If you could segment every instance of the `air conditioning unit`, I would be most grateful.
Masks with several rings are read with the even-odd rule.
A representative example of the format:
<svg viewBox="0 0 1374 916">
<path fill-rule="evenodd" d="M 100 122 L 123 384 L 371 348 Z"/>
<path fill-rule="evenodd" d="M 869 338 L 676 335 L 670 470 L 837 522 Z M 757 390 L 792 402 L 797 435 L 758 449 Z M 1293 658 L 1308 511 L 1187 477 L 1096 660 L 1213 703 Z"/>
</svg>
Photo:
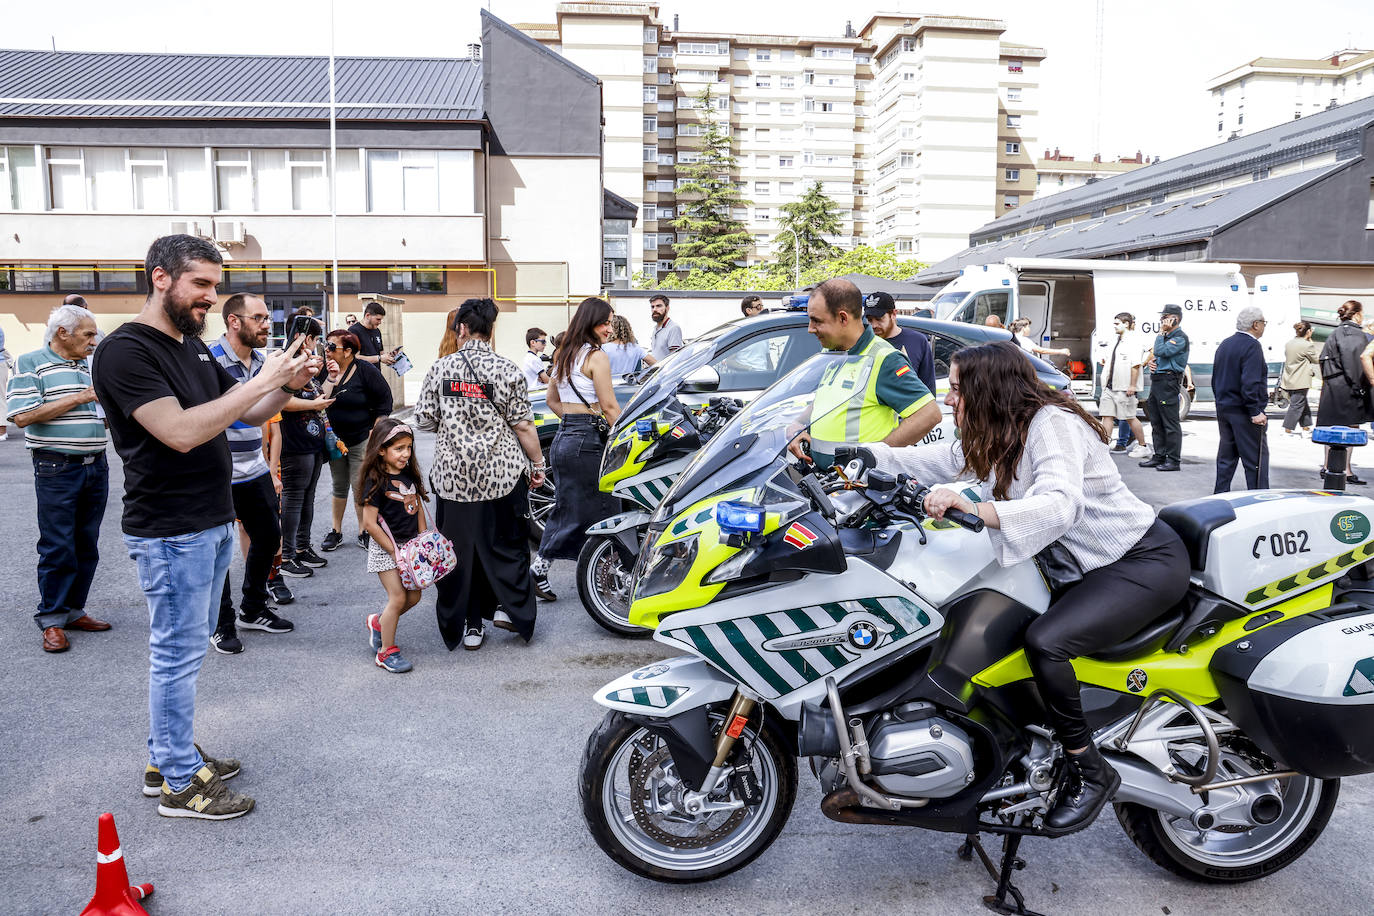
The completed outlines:
<svg viewBox="0 0 1374 916">
<path fill-rule="evenodd" d="M 242 220 L 228 220 L 214 219 L 213 224 L 213 238 L 217 245 L 226 248 L 237 246 L 243 246 L 245 242 L 245 226 Z"/>
<path fill-rule="evenodd" d="M 207 233 L 203 230 L 202 225 L 199 221 L 191 220 L 174 220 L 170 222 L 170 234 L 182 234 L 189 235 L 198 238 L 203 238 L 207 237 Z"/>
</svg>

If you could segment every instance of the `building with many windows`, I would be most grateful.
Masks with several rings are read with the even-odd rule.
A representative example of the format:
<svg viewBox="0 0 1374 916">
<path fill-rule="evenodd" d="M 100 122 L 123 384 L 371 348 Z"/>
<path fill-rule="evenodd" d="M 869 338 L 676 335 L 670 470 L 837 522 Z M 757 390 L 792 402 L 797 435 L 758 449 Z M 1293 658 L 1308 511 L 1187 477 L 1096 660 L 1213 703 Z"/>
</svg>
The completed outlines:
<svg viewBox="0 0 1374 916">
<path fill-rule="evenodd" d="M 1241 136 L 1350 102 L 1374 96 L 1374 51 L 1346 49 L 1318 59 L 1257 58 L 1223 73 L 1208 83 L 1216 114 L 1216 139 L 1221 140 Z"/>
<path fill-rule="evenodd" d="M 1089 184 L 1139 168 L 1149 160 L 1139 151 L 1132 157 L 1121 157 L 1114 161 L 1104 161 L 1100 155 L 1095 155 L 1090 159 L 1079 159 L 1062 153 L 1056 147 L 1053 152 L 1046 150 L 1044 156 L 1036 160 L 1034 198 L 1042 198 Z"/>
<path fill-rule="evenodd" d="M 263 294 L 278 325 L 300 304 L 334 317 L 361 310 L 360 294 L 404 299 L 404 327 L 416 385 L 433 356 L 447 311 L 469 296 L 497 296 L 504 309 L 529 306 L 531 322 L 561 328 L 568 305 L 601 291 L 602 213 L 600 82 L 499 20 L 483 13 L 483 53 L 466 59 L 338 58 L 336 130 L 332 160 L 327 57 L 0 51 L 0 318 L 14 352 L 37 345 L 50 309 L 69 291 L 84 294 L 107 328 L 140 309 L 146 290 L 141 263 L 152 238 L 181 231 L 214 241 L 225 255 L 225 291 Z M 505 352 L 522 353 L 524 326 L 497 329 L 513 340 Z M 338 290 L 333 289 L 332 260 L 338 252 Z"/>
<path fill-rule="evenodd" d="M 628 263 L 611 266 L 616 286 L 625 286 L 635 272 L 658 276 L 673 270 L 681 168 L 699 155 L 702 92 L 710 89 L 712 113 L 731 135 L 739 169 L 734 177 L 746 202 L 736 213 L 753 236 L 752 264 L 772 257 L 783 207 L 818 180 L 839 206 L 842 227 L 833 241 L 840 245 L 893 243 L 899 253 L 934 261 L 965 246 L 969 231 L 1035 192 L 1033 146 L 1037 141 L 1038 69 L 1044 50 L 1001 42 L 1003 22 L 972 18 L 875 15 L 857 32 L 849 23 L 838 36 L 760 35 L 685 30 L 661 21 L 655 4 L 619 2 L 559 3 L 554 24 L 518 24 L 522 31 L 603 80 L 604 87 L 606 188 L 641 208 L 641 219 L 631 232 Z"/>
</svg>

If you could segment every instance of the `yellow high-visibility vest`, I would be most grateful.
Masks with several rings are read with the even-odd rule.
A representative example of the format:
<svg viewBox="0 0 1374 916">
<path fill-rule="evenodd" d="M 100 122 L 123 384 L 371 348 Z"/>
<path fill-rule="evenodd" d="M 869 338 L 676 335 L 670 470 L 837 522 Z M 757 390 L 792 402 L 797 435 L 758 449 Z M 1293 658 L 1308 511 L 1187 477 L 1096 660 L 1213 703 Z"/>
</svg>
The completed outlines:
<svg viewBox="0 0 1374 916">
<path fill-rule="evenodd" d="M 902 358 L 886 340 L 874 335 L 869 344 L 856 354 L 851 354 L 828 369 L 823 376 L 815 397 L 810 428 L 812 454 L 818 463 L 833 458 L 837 445 L 881 441 L 900 424 L 901 418 L 894 409 L 878 400 L 876 391 L 882 365 L 888 358 Z"/>
</svg>

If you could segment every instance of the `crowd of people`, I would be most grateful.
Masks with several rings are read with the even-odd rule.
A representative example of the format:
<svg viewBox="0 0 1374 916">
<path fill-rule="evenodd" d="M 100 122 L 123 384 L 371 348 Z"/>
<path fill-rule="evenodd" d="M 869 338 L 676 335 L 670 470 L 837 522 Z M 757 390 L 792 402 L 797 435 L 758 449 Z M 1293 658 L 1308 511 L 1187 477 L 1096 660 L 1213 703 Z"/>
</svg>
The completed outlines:
<svg viewBox="0 0 1374 916">
<path fill-rule="evenodd" d="M 109 488 L 106 448 L 111 439 L 124 465 L 123 538 L 149 609 L 149 740 L 143 787 L 166 816 L 225 819 L 250 812 L 255 801 L 224 786 L 242 764 L 206 754 L 194 740 L 195 681 L 208 648 L 230 656 L 245 651 L 240 629 L 278 635 L 295 628 L 276 612 L 292 600 L 284 578 L 313 577 L 342 544 L 349 500 L 368 568 L 382 585 L 377 611 L 363 617 L 376 667 L 393 674 L 412 670 L 398 643 L 399 619 L 422 599 L 400 569 L 404 545 L 432 527 L 452 544 L 457 564 L 434 588 L 437 626 L 448 649 L 483 647 L 488 625 L 532 639 L 539 600 L 556 600 L 548 574 L 556 561 L 577 559 L 588 527 L 618 510 L 598 486 L 601 451 L 621 411 L 613 380 L 665 359 L 685 342 L 664 294 L 649 300 L 655 327 L 647 349 L 603 298 L 584 299 L 561 336 L 530 328 L 522 366 L 492 349 L 499 309 L 491 299 L 471 298 L 449 314 L 438 358 L 424 378 L 410 424 L 394 417 L 392 391 L 381 370 L 398 357 L 382 343 L 383 305 L 370 302 L 360 319 L 327 333 L 308 307 L 287 316 L 285 348 L 265 353 L 273 319 L 263 298 L 245 292 L 219 299 L 223 260 L 214 245 L 186 235 L 154 241 L 144 263 L 150 291 L 141 313 L 100 340 L 95 317 L 78 295 L 52 311 L 41 348 L 16 359 L 3 417 L 22 428 L 33 459 L 40 534 L 36 620 L 48 653 L 69 650 L 68 632 L 98 632 L 111 626 L 85 613 Z M 1093 615 L 1094 595 L 1151 580 L 1178 549 L 1139 500 L 1126 498 L 1105 446 L 1120 425 L 1144 467 L 1179 469 L 1178 399 L 1190 350 L 1179 307 L 1170 305 L 1153 340 L 1136 335 L 1134 315 L 1119 313 L 1101 368 L 1103 389 L 1096 420 L 1066 394 L 1047 393 L 1017 350 L 1034 348 L 1014 321 L 1015 342 L 972 348 L 953 357 L 947 399 L 963 435 L 958 450 L 941 452 L 983 482 L 984 503 L 939 495 L 932 511 L 956 506 L 981 515 L 998 534 L 1002 560 L 1013 562 L 1046 538 L 1063 538 L 1095 582 L 1040 621 L 1030 655 L 1079 781 L 1056 818 L 1075 825 L 1099 802 L 1111 776 L 1083 739 L 1068 660 L 1136 625 L 1147 609 L 1107 624 Z M 815 398 L 816 420 L 798 436 L 798 457 L 822 462 L 855 431 L 895 467 L 932 472 L 907 450 L 939 422 L 930 340 L 898 326 L 893 298 L 834 279 L 809 290 L 808 327 L 825 348 L 849 354 L 824 375 Z M 1341 305 L 1341 323 L 1319 352 L 1306 321 L 1296 325 L 1280 385 L 1289 398 L 1285 433 L 1311 430 L 1307 396 L 1317 370 L 1324 378 L 1317 425 L 1357 425 L 1371 420 L 1374 345 L 1354 300 Z M 1218 349 L 1213 376 L 1220 436 L 1216 490 L 1226 491 L 1239 464 L 1250 488 L 1267 486 L 1265 320 L 1257 308 L 1238 312 L 1236 334 Z M 1089 537 L 1059 530 L 1063 508 L 1040 507 L 1039 479 L 1103 515 L 1103 533 Z M 559 483 L 537 550 L 529 548 L 528 493 L 552 474 Z M 541 385 L 559 424 L 546 464 L 531 412 L 530 390 Z M 316 489 L 326 463 L 331 477 L 331 524 L 314 550 Z M 1150 377 L 1151 452 L 1135 412 L 1145 371 Z M 226 330 L 209 346 L 201 340 L 207 312 L 217 306 Z M 416 453 L 416 429 L 434 433 L 434 460 L 423 469 Z M 236 542 L 245 554 L 237 601 L 227 574 Z M 759 296 L 747 296 L 739 306 L 746 319 L 764 310 Z M 860 375 L 872 381 L 861 404 L 848 395 Z"/>
</svg>

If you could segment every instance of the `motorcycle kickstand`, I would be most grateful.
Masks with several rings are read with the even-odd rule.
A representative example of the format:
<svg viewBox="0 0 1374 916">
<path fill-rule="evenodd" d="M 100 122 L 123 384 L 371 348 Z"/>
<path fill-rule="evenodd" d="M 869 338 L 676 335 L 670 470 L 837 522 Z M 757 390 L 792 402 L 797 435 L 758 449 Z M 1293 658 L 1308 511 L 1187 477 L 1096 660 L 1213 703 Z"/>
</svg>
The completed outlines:
<svg viewBox="0 0 1374 916">
<path fill-rule="evenodd" d="M 985 907 L 995 912 L 1015 916 L 1044 916 L 1026 908 L 1023 894 L 1011 881 L 1011 873 L 1015 870 L 1025 869 L 1026 862 L 1016 856 L 1022 837 L 1018 834 L 1009 834 L 1003 836 L 1003 852 L 1000 870 L 995 870 L 990 859 L 976 838 L 972 835 L 973 846 L 989 871 L 997 881 L 997 890 L 995 894 L 982 897 Z M 1009 905 L 1006 898 L 1009 893 L 1013 899 L 1015 906 Z"/>
</svg>

